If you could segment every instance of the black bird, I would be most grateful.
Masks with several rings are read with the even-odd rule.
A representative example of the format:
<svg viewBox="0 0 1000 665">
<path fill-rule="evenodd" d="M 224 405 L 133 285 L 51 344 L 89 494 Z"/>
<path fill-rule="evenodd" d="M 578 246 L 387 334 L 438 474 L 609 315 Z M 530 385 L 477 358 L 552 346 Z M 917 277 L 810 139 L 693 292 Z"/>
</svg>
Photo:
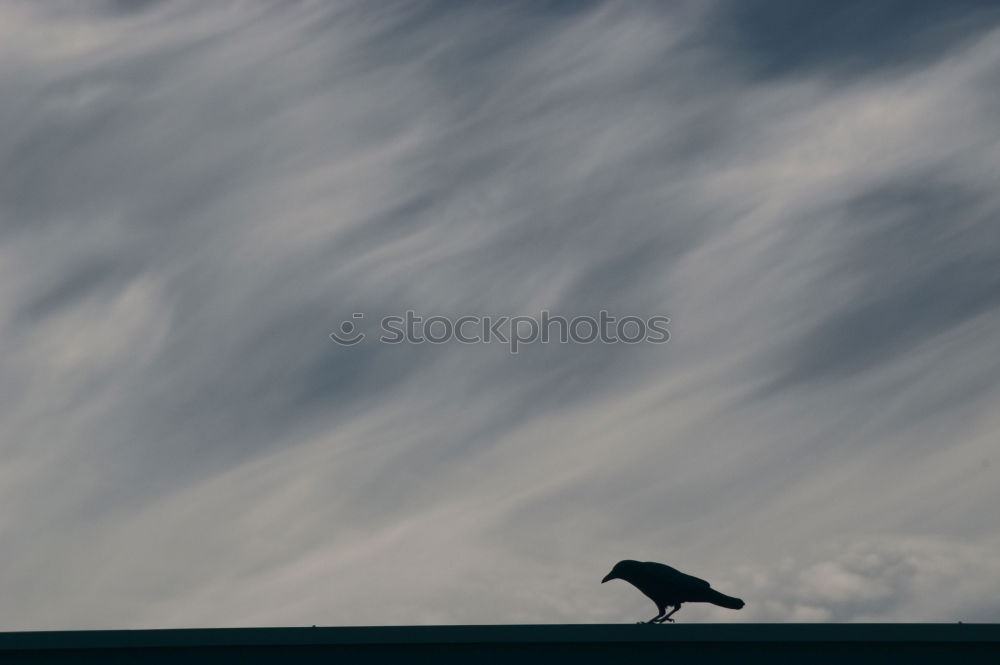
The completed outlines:
<svg viewBox="0 0 1000 665">
<path fill-rule="evenodd" d="M 609 574 L 603 578 L 602 583 L 615 579 L 622 579 L 632 584 L 655 603 L 659 611 L 657 615 L 645 623 L 661 623 L 665 621 L 674 622 L 670 617 L 680 609 L 682 602 L 707 602 L 723 607 L 736 610 L 743 608 L 745 604 L 743 600 L 723 594 L 711 588 L 709 582 L 683 573 L 669 566 L 654 562 L 642 562 L 631 560 L 624 560 L 617 563 Z M 668 615 L 666 611 L 667 606 L 672 606 L 673 610 Z"/>
</svg>

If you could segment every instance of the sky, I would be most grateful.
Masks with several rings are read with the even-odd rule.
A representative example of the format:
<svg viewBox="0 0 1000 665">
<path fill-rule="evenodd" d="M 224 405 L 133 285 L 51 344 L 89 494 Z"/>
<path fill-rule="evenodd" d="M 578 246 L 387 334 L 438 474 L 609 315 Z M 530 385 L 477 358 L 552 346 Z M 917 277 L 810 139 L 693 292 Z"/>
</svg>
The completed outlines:
<svg viewBox="0 0 1000 665">
<path fill-rule="evenodd" d="M 989 2 L 728 2 L 174 2 L 0 2 L 0 630 L 491 623 L 628 623 L 653 616 L 653 605 L 625 582 L 599 582 L 619 559 L 661 560 L 747 601 L 742 611 L 686 604 L 679 622 L 863 622 L 1000 620 L 1000 135 L 1000 8 Z M 669 343 L 527 344 L 515 355 L 503 343 L 384 344 L 373 335 L 350 347 L 328 337 L 346 320 L 366 326 L 409 310 L 424 316 L 667 316 Z"/>
</svg>

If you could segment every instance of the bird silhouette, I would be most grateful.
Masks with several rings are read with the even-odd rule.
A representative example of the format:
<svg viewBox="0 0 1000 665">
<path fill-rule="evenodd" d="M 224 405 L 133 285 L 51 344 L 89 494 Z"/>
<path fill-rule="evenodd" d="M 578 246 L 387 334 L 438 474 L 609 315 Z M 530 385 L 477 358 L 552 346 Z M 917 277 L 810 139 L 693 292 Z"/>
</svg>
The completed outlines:
<svg viewBox="0 0 1000 665">
<path fill-rule="evenodd" d="M 743 608 L 745 604 L 743 600 L 723 594 L 711 588 L 709 582 L 681 572 L 669 566 L 660 563 L 625 560 L 616 563 L 610 573 L 603 578 L 602 583 L 615 579 L 621 579 L 630 583 L 653 601 L 657 607 L 659 613 L 648 621 L 638 623 L 661 623 L 665 621 L 672 622 L 671 616 L 678 611 L 684 602 L 707 602 L 723 607 L 737 610 Z M 667 608 L 672 606 L 673 610 L 667 615 Z"/>
</svg>

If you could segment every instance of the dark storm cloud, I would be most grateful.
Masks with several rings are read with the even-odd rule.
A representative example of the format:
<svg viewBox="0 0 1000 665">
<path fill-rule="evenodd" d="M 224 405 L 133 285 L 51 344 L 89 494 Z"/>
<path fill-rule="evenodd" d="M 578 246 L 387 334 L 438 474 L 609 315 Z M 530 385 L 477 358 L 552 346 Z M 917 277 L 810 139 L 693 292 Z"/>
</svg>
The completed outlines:
<svg viewBox="0 0 1000 665">
<path fill-rule="evenodd" d="M 1000 238 L 995 221 L 1000 212 L 991 191 L 971 191 L 959 184 L 942 183 L 933 178 L 919 177 L 876 187 L 846 203 L 843 209 L 847 246 L 840 250 L 842 260 L 825 279 L 856 279 L 856 294 L 848 303 L 832 308 L 826 319 L 806 332 L 790 353 L 774 361 L 785 370 L 770 389 L 779 390 L 831 379 L 844 379 L 892 361 L 905 351 L 1000 306 L 1000 275 L 994 267 L 1000 262 Z"/>
<path fill-rule="evenodd" d="M 730 47 L 734 66 L 748 69 L 756 75 L 767 77 L 812 74 L 839 76 L 855 76 L 897 70 L 911 70 L 933 61 L 958 44 L 989 31 L 1000 22 L 1000 11 L 990 0 L 965 0 L 943 3 L 932 0 L 886 0 L 875 2 L 856 0 L 804 3 L 793 0 L 730 0 L 717 4 L 710 37 Z"/>
</svg>

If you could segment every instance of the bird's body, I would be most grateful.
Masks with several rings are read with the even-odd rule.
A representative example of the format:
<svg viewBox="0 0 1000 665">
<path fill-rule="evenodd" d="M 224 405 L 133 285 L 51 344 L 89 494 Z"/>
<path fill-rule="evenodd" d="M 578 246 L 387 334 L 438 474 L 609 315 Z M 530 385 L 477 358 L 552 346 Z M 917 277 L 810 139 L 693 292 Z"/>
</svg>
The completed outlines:
<svg viewBox="0 0 1000 665">
<path fill-rule="evenodd" d="M 713 589 L 707 581 L 681 572 L 669 566 L 660 563 L 623 560 L 616 564 L 610 573 L 603 579 L 601 583 L 614 579 L 622 579 L 630 583 L 653 601 L 659 611 L 658 615 L 646 623 L 661 623 L 665 621 L 674 621 L 669 617 L 676 612 L 684 602 L 706 602 L 731 609 L 741 609 L 745 603 L 741 599 L 725 595 Z M 673 611 L 666 613 L 667 607 L 674 607 Z"/>
</svg>

